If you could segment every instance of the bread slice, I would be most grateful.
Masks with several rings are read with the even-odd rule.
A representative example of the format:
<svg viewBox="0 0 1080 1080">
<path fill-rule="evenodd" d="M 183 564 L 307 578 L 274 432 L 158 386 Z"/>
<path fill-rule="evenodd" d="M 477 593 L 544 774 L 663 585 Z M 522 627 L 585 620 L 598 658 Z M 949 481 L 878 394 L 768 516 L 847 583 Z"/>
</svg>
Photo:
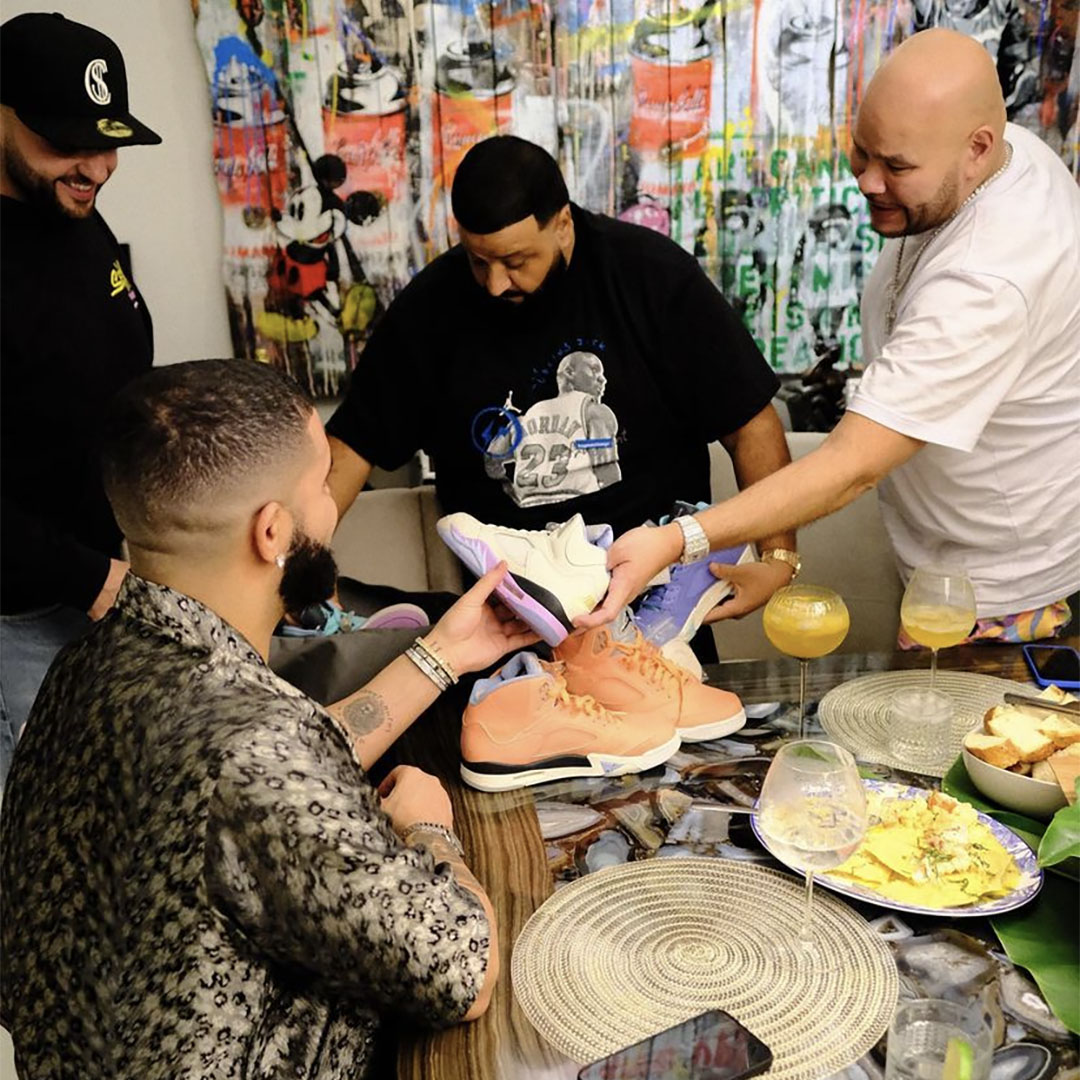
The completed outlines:
<svg viewBox="0 0 1080 1080">
<path fill-rule="evenodd" d="M 1055 685 L 1050 685 L 1042 690 L 1038 696 L 1058 704 L 1062 704 L 1077 701 L 1076 697 Z"/>
<path fill-rule="evenodd" d="M 1031 766 L 1031 778 L 1037 780 L 1057 784 L 1057 778 L 1049 759 L 1040 761 L 1036 762 Z"/>
<path fill-rule="evenodd" d="M 1057 751 L 1057 752 L 1051 756 L 1055 758 L 1074 757 L 1080 757 L 1080 744 L 1075 743 L 1065 748 Z"/>
<path fill-rule="evenodd" d="M 1030 776 L 1032 772 L 1033 764 L 1021 761 L 1013 765 L 1007 770 L 1023 776 Z"/>
<path fill-rule="evenodd" d="M 965 737 L 963 744 L 970 753 L 991 765 L 1003 768 L 1009 768 L 1020 760 L 1019 751 L 1009 739 L 1003 737 L 983 734 L 974 730 Z"/>
<path fill-rule="evenodd" d="M 1039 731 L 1031 717 L 1022 714 L 1018 710 L 1001 707 L 988 722 L 990 733 L 1011 741 L 1019 753 L 1020 760 L 1029 763 L 1044 759 L 1055 751 L 1055 742 Z"/>
<path fill-rule="evenodd" d="M 1037 726 L 1041 733 L 1052 740 L 1057 748 L 1061 749 L 1074 744 L 1080 742 L 1080 725 L 1066 717 L 1058 715 L 1045 717 Z"/>
</svg>

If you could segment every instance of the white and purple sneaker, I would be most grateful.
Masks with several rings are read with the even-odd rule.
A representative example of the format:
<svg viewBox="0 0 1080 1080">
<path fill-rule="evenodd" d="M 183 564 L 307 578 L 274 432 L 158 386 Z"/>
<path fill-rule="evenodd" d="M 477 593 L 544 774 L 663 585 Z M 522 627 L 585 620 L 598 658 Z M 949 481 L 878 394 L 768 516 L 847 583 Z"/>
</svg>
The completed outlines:
<svg viewBox="0 0 1080 1080">
<path fill-rule="evenodd" d="M 477 578 L 505 559 L 509 572 L 496 590 L 500 600 L 551 645 L 560 644 L 573 628 L 573 619 L 591 611 L 606 593 L 609 582 L 606 549 L 590 539 L 590 533 L 580 515 L 545 530 L 520 530 L 484 524 L 464 512 L 443 516 L 436 525 L 440 536 Z M 610 542 L 611 528 L 593 529 L 592 536 Z"/>
<path fill-rule="evenodd" d="M 709 569 L 710 562 L 735 565 L 753 561 L 754 555 L 750 545 L 740 545 L 733 548 L 712 552 L 704 558 L 686 565 L 677 564 L 670 567 L 670 582 L 654 586 L 646 593 L 635 612 L 635 621 L 643 636 L 656 645 L 661 646 L 674 639 L 689 641 L 699 629 L 706 614 L 726 597 L 733 593 L 733 588 L 728 581 L 716 578 Z"/>
</svg>

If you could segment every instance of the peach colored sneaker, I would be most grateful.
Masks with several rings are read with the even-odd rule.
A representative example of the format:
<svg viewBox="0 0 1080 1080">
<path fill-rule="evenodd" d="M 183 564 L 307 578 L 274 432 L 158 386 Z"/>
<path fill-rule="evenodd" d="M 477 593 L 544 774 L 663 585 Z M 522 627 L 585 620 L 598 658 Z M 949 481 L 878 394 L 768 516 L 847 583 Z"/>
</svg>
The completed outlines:
<svg viewBox="0 0 1080 1080">
<path fill-rule="evenodd" d="M 608 709 L 663 725 L 673 724 L 682 740 L 689 742 L 711 740 L 731 734 L 744 726 L 746 718 L 740 699 L 731 692 L 704 685 L 693 678 L 692 674 L 665 658 L 656 647 L 636 631 L 633 639 L 626 641 L 617 640 L 605 625 L 570 637 L 554 650 L 555 657 L 565 665 L 566 684 L 572 694 L 589 694 Z"/>
<path fill-rule="evenodd" d="M 591 698 L 569 694 L 558 665 L 544 663 L 529 651 L 519 653 L 490 678 L 476 681 L 463 717 L 461 744 L 462 757 L 461 776 L 470 786 L 486 791 L 502 791 L 559 779 L 642 772 L 666 761 L 680 746 L 673 725 L 609 712 Z"/>
</svg>

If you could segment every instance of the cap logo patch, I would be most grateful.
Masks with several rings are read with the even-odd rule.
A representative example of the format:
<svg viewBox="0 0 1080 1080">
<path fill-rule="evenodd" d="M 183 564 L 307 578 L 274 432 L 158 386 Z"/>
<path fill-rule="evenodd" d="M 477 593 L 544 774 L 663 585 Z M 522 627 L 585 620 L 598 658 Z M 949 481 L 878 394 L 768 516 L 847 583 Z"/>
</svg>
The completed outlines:
<svg viewBox="0 0 1080 1080">
<path fill-rule="evenodd" d="M 87 66 L 84 77 L 84 84 L 88 95 L 95 104 L 103 107 L 111 102 L 111 93 L 103 77 L 108 70 L 106 60 L 98 58 L 91 61 Z"/>
<path fill-rule="evenodd" d="M 114 138 L 127 138 L 133 135 L 133 130 L 126 124 L 122 121 L 113 119 L 101 118 L 96 123 L 97 130 L 103 135 Z"/>
</svg>

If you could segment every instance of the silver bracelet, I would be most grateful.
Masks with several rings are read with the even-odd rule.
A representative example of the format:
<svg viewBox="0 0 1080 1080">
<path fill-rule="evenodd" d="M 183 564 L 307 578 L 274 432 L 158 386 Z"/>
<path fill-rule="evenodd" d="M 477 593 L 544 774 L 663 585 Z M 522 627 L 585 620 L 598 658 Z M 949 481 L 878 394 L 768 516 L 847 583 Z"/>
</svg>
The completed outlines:
<svg viewBox="0 0 1080 1080">
<path fill-rule="evenodd" d="M 409 839 L 413 833 L 422 832 L 431 833 L 441 838 L 457 853 L 460 858 L 464 859 L 464 849 L 460 840 L 453 831 L 441 824 L 430 822 L 416 822 L 407 826 L 402 830 L 400 835 L 403 842 L 408 843 Z"/>
<path fill-rule="evenodd" d="M 410 659 L 413 663 L 441 692 L 449 689 L 451 683 L 447 674 L 435 665 L 428 656 L 414 645 L 406 650 L 404 655 Z"/>
<path fill-rule="evenodd" d="M 414 646 L 427 655 L 430 660 L 442 671 L 452 684 L 457 684 L 459 680 L 457 675 L 451 664 L 447 661 L 435 644 L 421 636 L 415 639 Z"/>
</svg>

